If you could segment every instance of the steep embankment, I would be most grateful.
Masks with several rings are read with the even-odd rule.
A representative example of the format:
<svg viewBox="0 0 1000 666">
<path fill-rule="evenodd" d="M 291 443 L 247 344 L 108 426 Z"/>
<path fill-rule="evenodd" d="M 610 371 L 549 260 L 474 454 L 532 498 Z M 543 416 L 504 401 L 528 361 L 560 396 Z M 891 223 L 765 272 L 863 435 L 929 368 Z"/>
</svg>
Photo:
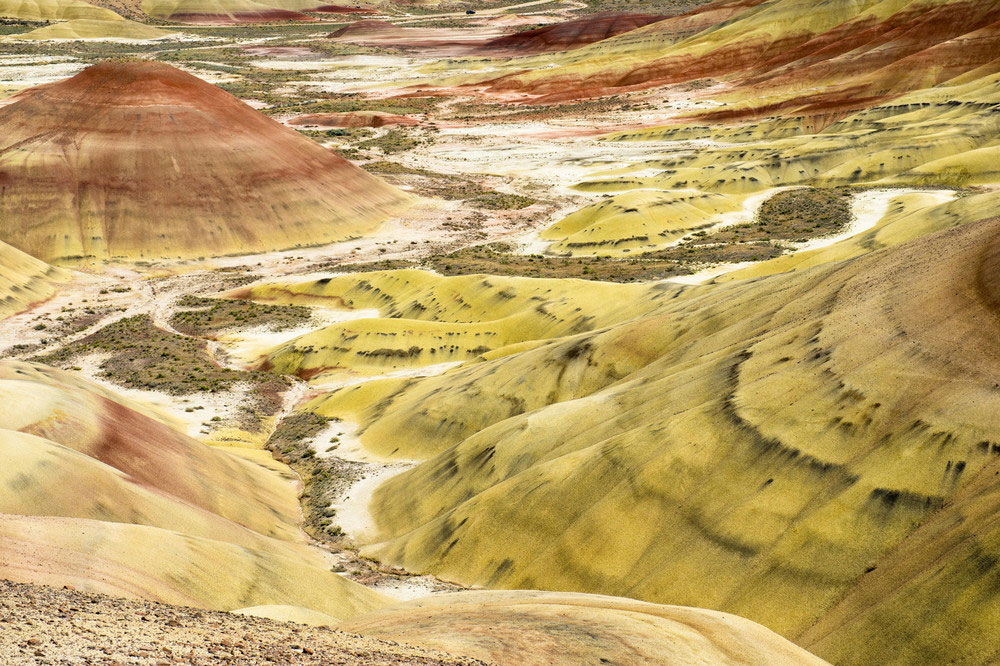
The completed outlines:
<svg viewBox="0 0 1000 666">
<path fill-rule="evenodd" d="M 0 175 L 5 185 L 0 214 L 6 220 L 1 238 L 35 257 L 60 262 L 189 257 L 263 251 L 341 240 L 368 232 L 407 202 L 409 197 L 306 138 L 255 111 L 223 91 L 167 65 L 151 62 L 107 62 L 91 67 L 69 79 L 23 92 L 17 101 L 0 109 Z"/>
</svg>

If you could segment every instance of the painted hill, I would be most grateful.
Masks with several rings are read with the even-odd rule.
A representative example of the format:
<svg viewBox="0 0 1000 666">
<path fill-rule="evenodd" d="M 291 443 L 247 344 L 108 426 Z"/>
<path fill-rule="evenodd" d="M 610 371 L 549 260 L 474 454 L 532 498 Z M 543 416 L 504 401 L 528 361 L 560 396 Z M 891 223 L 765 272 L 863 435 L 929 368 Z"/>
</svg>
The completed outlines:
<svg viewBox="0 0 1000 666">
<path fill-rule="evenodd" d="M 259 663 L 472 666 L 513 663 L 576 666 L 596 653 L 617 664 L 698 663 L 753 665 L 778 664 L 819 666 L 825 663 L 755 624 L 724 614 L 595 596 L 529 592 L 515 593 L 465 593 L 405 604 L 388 613 L 366 616 L 354 622 L 362 636 L 349 629 L 314 628 L 260 618 L 109 597 L 104 595 L 0 581 L 0 611 L 6 615 L 5 640 L 0 647 L 0 660 L 21 661 L 26 654 L 52 661 L 120 659 L 140 665 L 173 660 L 178 653 L 201 664 L 225 663 L 235 657 L 242 663 Z M 447 646 L 442 651 L 381 637 L 386 634 L 401 634 Z M 470 653 L 491 654 L 489 662 L 476 659 Z"/>
<path fill-rule="evenodd" d="M 391 34 L 396 34 L 404 30 L 389 22 L 380 20 L 367 19 L 352 22 L 327 35 L 328 38 L 333 38 L 376 35 Z"/>
<path fill-rule="evenodd" d="M 64 372 L 22 362 L 0 361 L 0 455 L 7 462 L 0 472 L 0 483 L 17 491 L 0 495 L 0 609 L 8 613 L 0 659 L 27 645 L 47 659 L 104 657 L 129 649 L 130 658 L 141 659 L 183 651 L 211 664 L 219 651 L 237 651 L 240 659 L 289 657 L 297 664 L 344 659 L 338 663 L 473 664 L 477 655 L 494 663 L 576 664 L 587 653 L 613 655 L 619 664 L 703 660 L 725 664 L 820 664 L 825 663 L 760 626 L 737 617 L 697 609 L 659 606 L 610 597 L 535 592 L 458 594 L 400 605 L 383 614 L 372 613 L 391 601 L 333 573 L 322 553 L 309 547 L 296 530 L 298 512 L 292 485 L 284 478 L 226 450 L 213 449 L 175 432 L 135 404 Z M 340 631 L 281 625 L 260 617 L 337 627 Z"/>
<path fill-rule="evenodd" d="M 569 589 L 711 608 L 757 621 L 835 663 L 922 663 L 962 652 L 970 663 L 984 663 L 1000 647 L 985 627 L 1000 609 L 989 591 L 999 544 L 992 518 L 1000 509 L 991 485 L 998 468 L 997 321 L 1000 219 L 975 210 L 980 197 L 967 197 L 937 224 L 952 228 L 878 252 L 763 279 L 697 288 L 661 283 L 641 297 L 635 284 L 579 304 L 582 317 L 605 313 L 592 329 L 497 351 L 438 376 L 370 382 L 316 399 L 309 409 L 359 422 L 361 443 L 375 455 L 426 461 L 378 487 L 372 505 L 380 533 L 364 552 L 385 561 L 463 582 L 497 588 Z M 423 318 L 447 323 L 449 303 L 433 277 L 413 293 L 383 289 L 392 282 L 368 275 L 386 313 L 384 333 L 419 310 Z M 454 304 L 467 323 L 481 319 L 477 310 L 497 301 L 490 291 L 465 291 L 469 308 Z M 648 314 L 615 322 L 609 307 L 628 309 L 634 297 L 652 303 Z M 331 302 L 344 302 L 343 284 L 331 291 Z"/>
<path fill-rule="evenodd" d="M 2 239 L 36 257 L 57 263 L 110 259 L 171 258 L 265 251 L 335 241 L 366 233 L 408 201 L 408 197 L 317 144 L 242 104 L 239 100 L 193 76 L 156 62 L 108 62 L 92 66 L 68 80 L 24 91 L 15 102 L 0 109 L 0 168 L 7 188 L 0 209 L 6 222 Z"/>
<path fill-rule="evenodd" d="M 313 19 L 300 12 L 252 0 L 142 0 L 141 10 L 150 16 L 164 20 L 194 24 L 223 25 L 275 21 L 308 21 Z"/>
<path fill-rule="evenodd" d="M 266 285 L 231 292 L 232 297 L 306 304 L 332 303 L 355 309 L 379 311 L 384 318 L 359 319 L 318 329 L 276 348 L 267 356 L 265 367 L 309 379 L 344 372 L 375 374 L 510 353 L 555 337 L 592 329 L 639 315 L 656 307 L 658 289 L 649 285 L 626 286 L 557 279 L 547 280 L 472 275 L 443 278 L 418 269 L 348 275 L 288 285 Z M 613 305 L 598 305 L 613 299 Z"/>
<path fill-rule="evenodd" d="M 691 226 L 758 202 L 780 187 L 987 187 L 947 206 L 938 206 L 932 199 L 911 198 L 901 204 L 912 217 L 866 235 L 856 237 L 848 253 L 846 244 L 821 252 L 806 252 L 729 276 L 748 277 L 858 254 L 941 228 L 947 218 L 979 219 L 996 210 L 997 194 L 992 186 L 999 181 L 996 140 L 1000 127 L 996 110 L 1000 100 L 1000 74 L 981 68 L 943 83 L 902 94 L 860 110 L 814 106 L 791 107 L 766 118 L 745 118 L 756 109 L 748 97 L 724 106 L 706 100 L 707 111 L 692 112 L 668 125 L 617 132 L 605 138 L 612 142 L 693 141 L 664 156 L 651 149 L 649 159 L 605 175 L 598 174 L 574 187 L 584 192 L 608 192 L 611 198 L 576 212 L 543 233 L 555 253 L 620 255 L 627 252 L 652 252 L 673 242 Z"/>
</svg>

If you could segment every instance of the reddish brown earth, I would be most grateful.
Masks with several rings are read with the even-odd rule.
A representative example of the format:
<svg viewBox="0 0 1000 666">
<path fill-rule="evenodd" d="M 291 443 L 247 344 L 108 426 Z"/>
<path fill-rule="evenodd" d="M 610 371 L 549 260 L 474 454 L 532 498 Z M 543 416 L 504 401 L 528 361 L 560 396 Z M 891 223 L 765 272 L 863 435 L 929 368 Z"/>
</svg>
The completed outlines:
<svg viewBox="0 0 1000 666">
<path fill-rule="evenodd" d="M 375 112 L 349 112 L 347 113 L 324 113 L 308 114 L 297 116 L 287 121 L 291 125 L 309 127 L 377 127 L 402 125 L 407 126 L 413 126 L 419 124 L 419 120 L 405 116 Z"/>
<path fill-rule="evenodd" d="M 0 176 L 5 194 L 0 200 L 1 240 L 46 261 L 75 261 L 112 258 L 170 258 L 266 251 L 336 241 L 366 233 L 408 201 L 406 195 L 307 138 L 256 111 L 220 89 L 166 64 L 151 62 L 106 62 L 91 67 L 70 79 L 24 91 L 14 103 L 0 109 Z"/>
<path fill-rule="evenodd" d="M 606 39 L 666 19 L 665 16 L 645 14 L 604 14 L 575 20 L 516 33 L 488 41 L 483 45 L 484 51 L 507 50 L 516 52 L 533 53 L 568 50 Z"/>
</svg>

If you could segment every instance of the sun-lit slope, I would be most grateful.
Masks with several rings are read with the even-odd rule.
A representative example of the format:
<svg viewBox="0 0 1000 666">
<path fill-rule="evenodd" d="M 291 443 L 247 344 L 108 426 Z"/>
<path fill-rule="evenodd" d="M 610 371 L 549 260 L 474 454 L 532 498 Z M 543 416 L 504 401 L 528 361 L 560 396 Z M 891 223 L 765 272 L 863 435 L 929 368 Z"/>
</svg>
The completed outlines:
<svg viewBox="0 0 1000 666">
<path fill-rule="evenodd" d="M 83 519 L 0 514 L 0 575 L 7 580 L 56 586 L 71 585 L 79 590 L 217 610 L 232 610 L 253 605 L 295 605 L 309 608 L 343 620 L 388 604 L 388 598 L 331 572 L 325 558 L 300 546 L 293 556 L 272 550 L 256 550 L 222 541 L 191 536 L 155 527 Z"/>
<path fill-rule="evenodd" d="M 142 0 L 140 7 L 148 15 L 166 20 L 197 24 L 226 24 L 271 21 L 310 20 L 308 16 L 284 7 L 281 3 L 256 2 L 255 0 Z"/>
<path fill-rule="evenodd" d="M 6 317 L 50 296 L 59 282 L 69 279 L 69 275 L 63 270 L 52 267 L 0 241 L 0 318 Z"/>
<path fill-rule="evenodd" d="M 753 664 L 763 666 L 777 664 L 809 664 L 819 666 L 825 662 L 761 626 L 735 616 L 700 609 L 649 604 L 626 599 L 592 595 L 527 591 L 499 592 L 477 591 L 435 596 L 414 601 L 356 618 L 338 627 L 346 631 L 473 656 L 492 663 L 536 665 L 597 663 L 601 660 L 622 665 L 669 664 Z"/>
<path fill-rule="evenodd" d="M 678 189 L 669 191 L 640 190 L 623 193 L 588 206 L 571 214 L 539 234 L 542 239 L 554 241 L 549 252 L 595 255 L 617 256 L 635 251 L 650 251 L 669 244 L 689 233 L 717 221 L 720 215 L 742 210 L 743 196 Z"/>
<path fill-rule="evenodd" d="M 320 329 L 290 341 L 268 354 L 268 365 L 280 371 L 306 377 L 342 370 L 376 374 L 388 371 L 470 359 L 499 352 L 512 345 L 584 331 L 640 314 L 648 308 L 649 285 L 621 286 L 575 280 L 542 280 L 478 275 L 443 277 L 427 271 L 400 270 L 351 275 L 294 284 L 275 283 L 233 292 L 231 296 L 286 303 L 306 303 L 361 310 L 378 309 L 380 318 L 358 319 Z"/>
<path fill-rule="evenodd" d="M 100 40 L 104 39 L 145 40 L 160 39 L 174 33 L 149 26 L 134 21 L 124 20 L 75 19 L 49 25 L 16 35 L 17 40 L 94 39 Z"/>
<path fill-rule="evenodd" d="M 438 418 L 474 422 L 504 390 L 533 410 L 489 425 L 377 489 L 372 506 L 382 537 L 364 551 L 381 559 L 464 582 L 493 586 L 581 590 L 706 607 L 736 613 L 792 637 L 808 628 L 890 550 L 949 501 L 967 480 L 998 465 L 991 451 L 1000 423 L 996 374 L 999 369 L 997 297 L 986 288 L 996 267 L 982 259 L 1000 234 L 1000 221 L 967 224 L 857 259 L 755 281 L 700 288 L 667 287 L 656 315 L 500 358 L 470 386 L 472 367 L 412 383 L 438 387 L 454 382 L 455 391 Z M 551 376 L 566 375 L 567 346 L 574 344 L 580 369 L 594 365 L 615 338 L 629 340 L 634 370 L 588 391 L 553 393 Z M 373 422 L 398 418 L 395 439 L 399 457 L 426 454 L 427 444 L 419 422 L 410 427 L 401 416 L 425 409 L 433 420 L 442 390 L 413 405 L 397 400 L 374 405 Z M 886 637 L 889 645 L 925 638 L 897 632 Z M 957 631 L 949 638 L 956 646 L 972 637 Z M 999 609 L 990 597 L 984 617 Z M 916 613 L 900 606 L 887 613 Z"/>
<path fill-rule="evenodd" d="M 42 437 L 91 457 L 128 475 L 133 482 L 150 491 L 164 493 L 265 535 L 297 540 L 302 538 L 298 530 L 299 510 L 294 492 L 281 478 L 259 466 L 210 447 L 179 433 L 121 399 L 65 372 L 43 366 L 10 361 L 0 363 L 0 427 Z"/>
<path fill-rule="evenodd" d="M 317 398 L 305 407 L 326 416 L 348 418 L 358 423 L 360 439 L 366 449 L 384 457 L 423 458 L 434 456 L 498 423 L 501 430 L 491 436 L 496 436 L 509 425 L 511 431 L 529 436 L 536 430 L 544 446 L 549 435 L 546 418 L 515 421 L 514 417 L 557 403 L 565 403 L 588 396 L 624 380 L 658 358 L 674 343 L 674 337 L 663 333 L 664 319 L 650 316 L 632 324 L 562 338 L 552 342 L 540 341 L 496 358 L 458 368 L 443 375 L 416 380 L 396 379 L 380 380 L 346 388 Z M 677 288 L 662 283 L 648 294 L 649 307 L 662 307 L 678 294 Z M 399 432 L 406 432 L 405 444 L 399 440 Z"/>
<path fill-rule="evenodd" d="M 119 15 L 108 9 L 92 5 L 81 0 L 0 0 L 0 16 L 33 21 L 86 19 L 107 21 L 112 20 L 122 20 Z"/>
<path fill-rule="evenodd" d="M 193 76 L 161 63 L 136 61 L 99 63 L 66 80 L 24 91 L 15 102 L 0 109 L 0 172 L 4 173 L 5 194 L 0 203 L 0 213 L 5 221 L 1 239 L 36 257 L 51 261 L 76 262 L 122 257 L 126 259 L 191 257 L 273 250 L 345 239 L 367 233 L 408 201 L 409 197 L 308 139 L 253 110 L 229 94 Z"/>
</svg>

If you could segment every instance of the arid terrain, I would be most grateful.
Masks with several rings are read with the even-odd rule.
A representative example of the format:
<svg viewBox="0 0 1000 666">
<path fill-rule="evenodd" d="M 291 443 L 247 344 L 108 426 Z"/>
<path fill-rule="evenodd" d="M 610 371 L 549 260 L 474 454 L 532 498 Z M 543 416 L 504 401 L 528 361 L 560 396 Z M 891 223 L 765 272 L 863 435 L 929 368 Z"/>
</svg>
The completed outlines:
<svg viewBox="0 0 1000 666">
<path fill-rule="evenodd" d="M 0 0 L 0 485 L 0 660 L 11 663 L 585 663 L 882 664 L 993 663 L 1000 649 L 996 632 L 1000 439 L 1000 0 L 847 1 L 721 0 L 349 1 L 330 6 L 301 0 Z"/>
</svg>

